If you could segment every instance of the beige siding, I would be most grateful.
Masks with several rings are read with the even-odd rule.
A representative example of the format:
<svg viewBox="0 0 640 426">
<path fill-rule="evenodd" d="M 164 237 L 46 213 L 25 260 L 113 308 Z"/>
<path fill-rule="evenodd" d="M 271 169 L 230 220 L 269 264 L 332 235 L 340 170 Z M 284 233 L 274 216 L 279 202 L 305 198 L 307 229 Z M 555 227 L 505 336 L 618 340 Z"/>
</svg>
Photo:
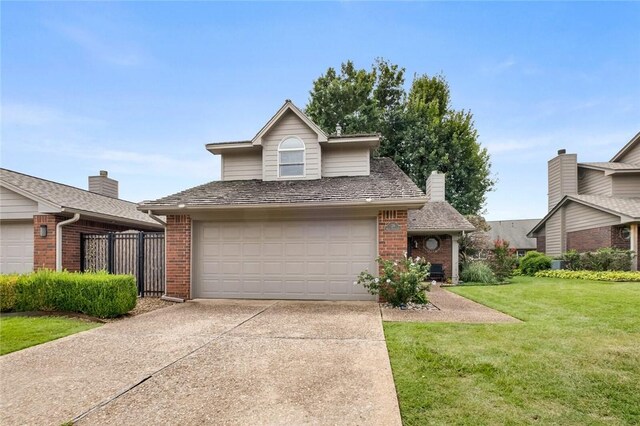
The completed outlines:
<svg viewBox="0 0 640 426">
<path fill-rule="evenodd" d="M 222 179 L 226 181 L 235 180 L 239 180 L 262 179 L 262 156 L 260 150 L 254 152 L 240 153 L 230 153 L 222 155 Z"/>
<path fill-rule="evenodd" d="M 568 202 L 564 208 L 565 210 L 565 214 L 566 232 L 570 232 L 587 229 L 613 225 L 621 223 L 619 217 L 610 214 L 575 202 Z"/>
<path fill-rule="evenodd" d="M 38 204 L 34 201 L 19 194 L 4 187 L 0 187 L 0 219 L 32 219 L 34 214 L 38 213 Z"/>
<path fill-rule="evenodd" d="M 546 254 L 553 256 L 561 254 L 563 251 L 563 244 L 564 236 L 562 230 L 562 209 L 560 209 L 547 220 L 545 228 L 546 233 L 545 240 L 546 247 L 545 250 Z"/>
<path fill-rule="evenodd" d="M 349 148 L 327 147 L 322 150 L 322 164 L 321 168 L 323 177 L 352 176 L 368 176 L 370 173 L 370 152 L 368 147 L 354 147 Z"/>
<path fill-rule="evenodd" d="M 605 176 L 603 171 L 581 168 L 579 172 L 578 189 L 579 194 L 602 195 L 610 196 L 611 192 L 612 180 L 611 176 Z"/>
<path fill-rule="evenodd" d="M 632 198 L 640 198 L 640 173 L 635 175 L 619 175 L 613 176 L 613 196 L 617 197 Z"/>
<path fill-rule="evenodd" d="M 617 161 L 618 162 L 640 164 L 640 143 L 636 143 L 636 144 L 633 148 Z"/>
<path fill-rule="evenodd" d="M 320 179 L 321 175 L 321 151 L 317 134 L 313 131 L 297 116 L 291 112 L 287 112 L 272 128 L 263 138 L 262 162 L 263 180 L 278 180 L 278 145 L 286 136 L 295 136 L 301 139 L 305 145 L 305 177 L 295 178 L 288 177 L 283 179 L 289 180 Z"/>
<path fill-rule="evenodd" d="M 561 200 L 563 196 L 571 194 L 577 194 L 578 189 L 577 168 L 577 154 L 564 154 L 556 157 L 549 161 L 548 166 L 548 185 L 549 211 Z"/>
</svg>

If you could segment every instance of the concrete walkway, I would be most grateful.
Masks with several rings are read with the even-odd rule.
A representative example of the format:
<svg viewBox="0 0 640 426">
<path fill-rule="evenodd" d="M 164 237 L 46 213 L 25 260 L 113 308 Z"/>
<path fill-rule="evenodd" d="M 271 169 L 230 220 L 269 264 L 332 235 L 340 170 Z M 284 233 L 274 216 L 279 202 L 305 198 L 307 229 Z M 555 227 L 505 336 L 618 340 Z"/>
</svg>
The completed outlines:
<svg viewBox="0 0 640 426">
<path fill-rule="evenodd" d="M 377 303 L 370 302 L 216 301 L 190 302 L 156 311 L 0 357 L 1 396 L 0 423 L 4 425 L 55 424 L 73 420 L 80 424 L 368 424 L 400 425 L 400 415 Z"/>
<path fill-rule="evenodd" d="M 382 316 L 384 321 L 427 322 L 481 323 L 517 323 L 522 321 L 503 313 L 443 289 L 437 286 L 432 286 L 431 290 L 428 294 L 429 301 L 440 310 L 401 310 L 389 308 L 381 308 Z"/>
</svg>

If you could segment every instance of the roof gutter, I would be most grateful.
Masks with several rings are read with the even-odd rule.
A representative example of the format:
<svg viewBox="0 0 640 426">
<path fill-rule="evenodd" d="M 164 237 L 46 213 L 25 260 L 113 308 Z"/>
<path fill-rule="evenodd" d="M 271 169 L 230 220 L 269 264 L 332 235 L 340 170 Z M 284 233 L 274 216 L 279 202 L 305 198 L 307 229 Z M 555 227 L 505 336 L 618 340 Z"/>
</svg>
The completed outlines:
<svg viewBox="0 0 640 426">
<path fill-rule="evenodd" d="M 159 223 L 163 226 L 166 227 L 167 225 L 167 223 L 152 213 L 151 210 L 147 210 L 147 215 L 152 219 Z"/>
<path fill-rule="evenodd" d="M 170 213 L 190 211 L 222 210 L 245 209 L 266 209 L 289 208 L 294 209 L 317 208 L 346 207 L 392 207 L 398 209 L 402 208 L 411 209 L 419 209 L 428 201 L 426 197 L 414 197 L 402 200 L 384 201 L 386 200 L 374 201 L 351 202 L 353 201 L 341 202 L 317 203 L 283 203 L 261 204 L 244 204 L 206 205 L 192 206 L 186 205 L 182 207 L 178 207 L 178 205 L 152 207 L 154 206 L 140 206 L 139 210 L 143 209 L 147 211 Z"/>
<path fill-rule="evenodd" d="M 72 218 L 61 222 L 56 225 L 56 271 L 62 271 L 62 227 L 72 223 L 77 222 L 80 218 L 80 214 L 76 212 Z"/>
<path fill-rule="evenodd" d="M 147 227 L 152 228 L 157 227 L 155 223 L 151 222 L 147 222 L 139 220 L 134 219 L 130 219 L 99 213 L 82 210 L 63 207 L 61 211 L 74 214 L 79 213 L 86 217 L 100 220 L 107 221 L 117 224 L 128 226 L 143 227 Z"/>
</svg>

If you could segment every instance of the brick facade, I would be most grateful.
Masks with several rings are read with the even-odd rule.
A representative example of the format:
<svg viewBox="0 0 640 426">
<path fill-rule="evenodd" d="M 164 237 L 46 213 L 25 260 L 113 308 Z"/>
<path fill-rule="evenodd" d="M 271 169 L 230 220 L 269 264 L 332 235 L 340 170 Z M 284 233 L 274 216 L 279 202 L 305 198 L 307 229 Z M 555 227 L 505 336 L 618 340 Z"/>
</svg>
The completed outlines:
<svg viewBox="0 0 640 426">
<path fill-rule="evenodd" d="M 166 295 L 185 299 L 190 299 L 191 265 L 191 219 L 189 215 L 168 215 L 166 221 L 167 224 L 165 233 L 166 251 Z"/>
<path fill-rule="evenodd" d="M 403 258 L 407 250 L 407 222 L 408 214 L 407 210 L 386 210 L 378 212 L 378 253 L 380 257 L 387 259 L 392 259 L 397 260 Z"/>
<path fill-rule="evenodd" d="M 574 250 L 581 252 L 594 251 L 601 248 L 610 247 L 629 250 L 630 246 L 630 242 L 622 238 L 621 232 L 622 226 L 605 226 L 603 227 L 593 228 L 566 233 L 567 241 L 567 250 Z"/>
<path fill-rule="evenodd" d="M 80 233 L 95 233 L 118 232 L 134 229 L 134 227 L 81 219 L 71 224 L 67 225 L 62 228 L 62 268 L 71 271 L 78 271 L 81 269 L 80 260 Z M 34 270 L 43 269 L 56 270 L 56 225 L 61 222 L 70 218 L 68 217 L 48 214 L 50 215 L 34 215 Z M 47 225 L 47 236 L 43 238 L 40 235 L 40 225 Z M 144 228 L 135 228 L 142 230 Z"/>
<path fill-rule="evenodd" d="M 442 264 L 445 272 L 445 278 L 452 278 L 452 237 L 449 235 L 434 235 L 432 236 L 417 236 L 412 238 L 412 247 L 410 252 L 412 257 L 420 256 L 421 258 L 425 258 L 430 264 Z M 425 245 L 427 239 L 433 237 L 437 238 L 441 242 L 437 250 L 428 250 Z"/>
</svg>

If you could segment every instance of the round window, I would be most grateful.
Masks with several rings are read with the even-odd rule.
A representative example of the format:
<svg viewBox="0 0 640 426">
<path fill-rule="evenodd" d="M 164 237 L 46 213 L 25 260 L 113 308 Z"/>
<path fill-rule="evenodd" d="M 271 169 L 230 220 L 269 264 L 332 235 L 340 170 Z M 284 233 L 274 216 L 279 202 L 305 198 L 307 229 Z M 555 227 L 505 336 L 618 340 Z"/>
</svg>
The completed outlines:
<svg viewBox="0 0 640 426">
<path fill-rule="evenodd" d="M 426 240 L 425 245 L 426 249 L 433 251 L 438 249 L 440 244 L 439 240 L 437 238 L 431 237 Z"/>
<path fill-rule="evenodd" d="M 630 240 L 630 229 L 626 227 L 621 229 L 620 234 L 623 240 L 624 239 L 626 241 Z"/>
</svg>

